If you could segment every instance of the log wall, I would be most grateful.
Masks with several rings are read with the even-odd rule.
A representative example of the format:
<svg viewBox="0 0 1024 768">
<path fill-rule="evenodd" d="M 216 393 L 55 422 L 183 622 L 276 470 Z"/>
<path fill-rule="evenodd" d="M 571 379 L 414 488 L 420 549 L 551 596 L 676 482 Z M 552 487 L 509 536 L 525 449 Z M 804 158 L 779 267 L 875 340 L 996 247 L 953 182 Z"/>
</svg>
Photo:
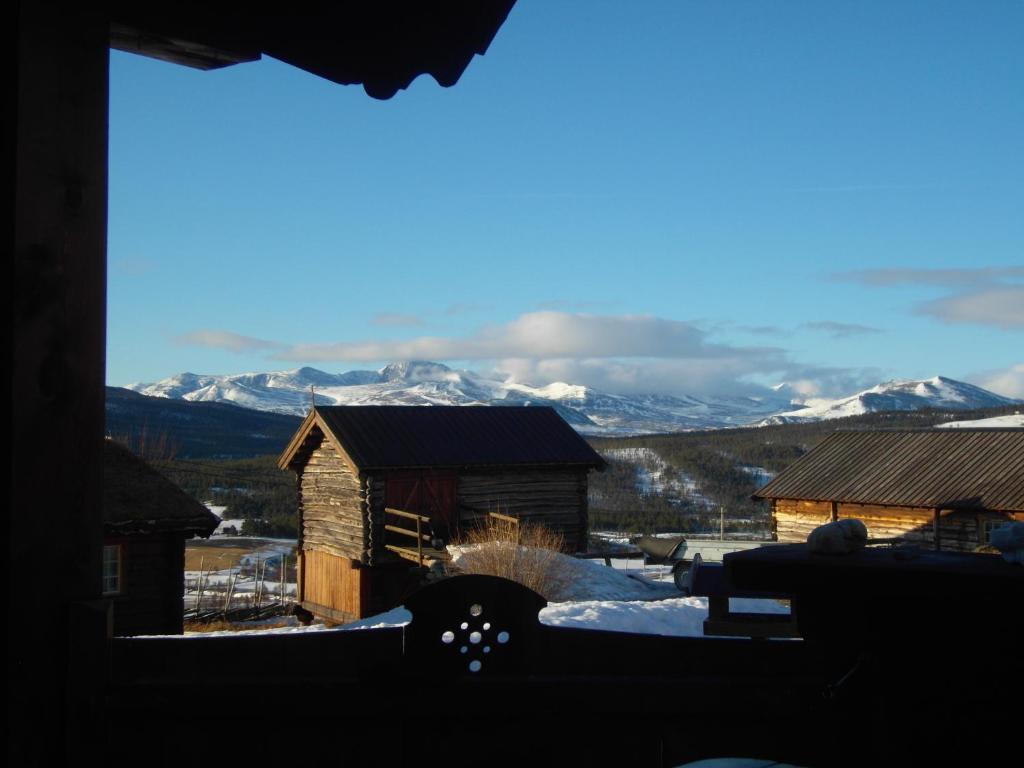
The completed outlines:
<svg viewBox="0 0 1024 768">
<path fill-rule="evenodd" d="M 463 530 L 482 522 L 490 511 L 514 516 L 528 522 L 542 525 L 563 535 L 567 552 L 585 549 L 587 542 L 588 510 L 587 505 L 587 470 L 535 470 L 515 471 L 506 469 L 487 472 L 468 472 L 460 475 L 458 481 L 459 522 Z"/>
<path fill-rule="evenodd" d="M 317 551 L 361 562 L 367 562 L 369 532 L 366 523 L 366 484 L 356 476 L 327 441 L 323 440 L 311 451 L 302 471 L 299 483 L 300 491 L 301 547 L 303 551 Z"/>
<path fill-rule="evenodd" d="M 902 538 L 931 548 L 935 545 L 935 510 L 927 507 L 902 507 L 847 503 L 836 503 L 837 519 L 854 518 L 864 521 L 871 539 Z M 773 504 L 773 515 L 777 537 L 779 542 L 805 542 L 811 530 L 832 520 L 832 502 L 783 499 L 774 499 Z M 978 512 L 940 509 L 939 520 L 939 549 L 951 551 L 972 551 L 985 542 L 981 542 L 981 520 L 986 519 L 1012 520 L 1014 516 L 1010 513 L 995 511 Z"/>
</svg>

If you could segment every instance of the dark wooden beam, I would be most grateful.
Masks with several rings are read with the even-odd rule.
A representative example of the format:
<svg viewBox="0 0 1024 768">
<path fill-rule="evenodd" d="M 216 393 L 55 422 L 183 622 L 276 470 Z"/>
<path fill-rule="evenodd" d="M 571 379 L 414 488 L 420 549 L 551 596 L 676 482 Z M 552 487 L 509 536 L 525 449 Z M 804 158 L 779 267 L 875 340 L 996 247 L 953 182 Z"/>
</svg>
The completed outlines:
<svg viewBox="0 0 1024 768">
<path fill-rule="evenodd" d="M 89 690 L 84 676 L 101 671 L 106 614 L 93 602 L 100 597 L 102 443 L 104 438 L 104 395 L 106 283 L 108 25 L 95 4 L 37 0 L 20 2 L 8 16 L 16 30 L 16 64 L 7 103 L 13 106 L 13 229 L 10 310 L 12 326 L 11 495 L 8 509 L 9 575 L 9 618 L 19 626 L 8 635 L 9 761 L 19 765 L 61 765 L 68 759 L 64 749 L 85 748 L 83 730 L 91 703 L 72 694 Z"/>
</svg>

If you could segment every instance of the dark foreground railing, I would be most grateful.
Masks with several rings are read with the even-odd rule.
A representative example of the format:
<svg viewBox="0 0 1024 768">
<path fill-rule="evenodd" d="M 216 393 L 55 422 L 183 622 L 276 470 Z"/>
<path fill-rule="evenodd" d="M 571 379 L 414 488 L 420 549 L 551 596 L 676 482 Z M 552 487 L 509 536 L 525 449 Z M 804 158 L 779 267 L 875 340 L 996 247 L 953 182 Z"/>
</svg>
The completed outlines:
<svg viewBox="0 0 1024 768">
<path fill-rule="evenodd" d="M 110 672 L 97 717 L 105 748 L 115 765 L 211 765 L 293 760 L 303 765 L 575 765 L 660 766 L 723 755 L 768 758 L 803 765 L 866 765 L 992 754 L 997 729 L 1017 718 L 1002 697 L 1016 698 L 1022 669 L 1020 648 L 1001 664 L 1001 676 L 987 679 L 1000 665 L 978 658 L 987 644 L 1001 654 L 1020 637 L 1005 612 L 996 617 L 968 610 L 977 637 L 966 643 L 964 630 L 922 637 L 884 608 L 885 627 L 877 625 L 867 595 L 857 600 L 851 618 L 867 624 L 844 639 L 830 633 L 845 626 L 842 589 L 833 608 L 820 606 L 830 568 L 817 567 L 808 641 L 677 638 L 549 627 L 537 622 L 542 598 L 512 582 L 481 576 L 456 577 L 429 586 L 406 601 L 413 621 L 403 628 L 265 636 L 112 640 Z M 748 578 L 758 569 L 798 579 L 772 588 L 801 597 L 800 567 L 780 560 L 765 565 L 744 559 L 738 571 Z M 1002 601 L 1021 595 L 1016 573 L 989 573 Z M 953 604 L 948 619 L 927 624 L 927 632 L 961 619 Z"/>
</svg>

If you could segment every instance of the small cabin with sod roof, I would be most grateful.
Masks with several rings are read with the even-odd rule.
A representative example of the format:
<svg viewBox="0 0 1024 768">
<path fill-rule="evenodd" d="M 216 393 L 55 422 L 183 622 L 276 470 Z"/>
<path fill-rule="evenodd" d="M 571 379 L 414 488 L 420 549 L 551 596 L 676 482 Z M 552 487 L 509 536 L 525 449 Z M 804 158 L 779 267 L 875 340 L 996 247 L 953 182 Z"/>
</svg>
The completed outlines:
<svg viewBox="0 0 1024 768">
<path fill-rule="evenodd" d="M 146 634 L 181 634 L 183 630 L 185 540 L 194 536 L 210 537 L 220 520 L 203 505 L 126 448 L 108 438 L 104 446 L 103 497 L 103 597 L 113 603 L 113 633 L 120 636 Z"/>
<path fill-rule="evenodd" d="M 280 458 L 279 466 L 296 471 L 299 491 L 298 601 L 313 614 L 341 622 L 392 608 L 421 577 L 422 568 L 445 558 L 445 544 L 496 514 L 527 524 L 540 524 L 561 535 L 568 551 L 586 549 L 588 526 L 588 471 L 605 467 L 603 459 L 553 409 L 546 407 L 388 406 L 339 406 L 313 408 Z"/>
<path fill-rule="evenodd" d="M 846 518 L 857 518 L 865 522 L 871 539 L 902 538 L 936 550 L 971 551 L 988 543 L 991 530 L 1006 522 L 1024 519 L 1024 429 L 938 429 L 835 431 L 753 496 L 770 501 L 776 538 L 781 542 L 803 542 L 814 528 L 825 523 Z"/>
</svg>

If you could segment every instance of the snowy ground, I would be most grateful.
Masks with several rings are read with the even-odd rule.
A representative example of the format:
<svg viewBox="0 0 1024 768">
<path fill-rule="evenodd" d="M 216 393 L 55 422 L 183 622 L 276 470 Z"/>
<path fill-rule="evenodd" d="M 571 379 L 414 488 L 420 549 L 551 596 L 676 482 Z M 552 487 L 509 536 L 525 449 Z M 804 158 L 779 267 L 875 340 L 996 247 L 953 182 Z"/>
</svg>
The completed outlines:
<svg viewBox="0 0 1024 768">
<path fill-rule="evenodd" d="M 1024 428 L 1024 414 L 1017 413 L 983 419 L 966 421 L 957 421 L 944 423 L 936 426 L 943 428 Z"/>
<path fill-rule="evenodd" d="M 703 623 L 708 611 L 706 598 L 681 596 L 674 586 L 669 568 L 665 566 L 644 566 L 639 559 L 613 559 L 611 569 L 598 560 L 585 560 L 559 555 L 559 565 L 565 570 L 568 586 L 560 600 L 550 602 L 540 613 L 540 622 L 553 626 L 599 629 L 603 630 L 676 636 L 703 637 Z M 402 606 L 385 613 L 331 629 L 321 624 L 314 624 L 308 627 L 292 626 L 267 630 L 258 630 L 260 634 L 330 631 L 347 631 L 371 628 L 401 626 L 411 621 L 411 614 Z M 733 610 L 770 613 L 788 613 L 788 607 L 772 600 L 731 600 Z M 240 633 L 200 633 L 205 636 Z"/>
<path fill-rule="evenodd" d="M 258 602 L 262 605 L 283 600 L 294 599 L 296 588 L 295 583 L 281 578 L 281 566 L 287 557 L 286 567 L 294 569 L 296 540 L 241 537 L 230 536 L 195 542 L 200 546 L 208 547 L 212 545 L 228 550 L 237 547 L 252 548 L 238 560 L 238 564 L 225 568 L 218 568 L 216 559 L 208 559 L 203 571 L 185 570 L 184 606 L 188 610 L 195 609 L 201 594 L 203 609 L 221 609 L 230 595 L 230 608 L 251 607 Z"/>
</svg>

